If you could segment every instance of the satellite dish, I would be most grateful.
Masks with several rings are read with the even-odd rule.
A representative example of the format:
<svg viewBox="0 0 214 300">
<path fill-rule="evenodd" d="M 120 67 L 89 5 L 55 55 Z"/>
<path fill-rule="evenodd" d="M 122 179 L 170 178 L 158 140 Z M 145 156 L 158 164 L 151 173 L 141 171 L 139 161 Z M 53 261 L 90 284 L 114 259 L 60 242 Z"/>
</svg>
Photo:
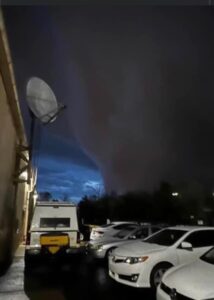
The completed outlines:
<svg viewBox="0 0 214 300">
<path fill-rule="evenodd" d="M 56 118 L 60 109 L 53 91 L 52 90 L 48 85 L 46 82 L 41 79 L 36 77 L 31 77 L 33 78 L 30 78 L 27 84 L 26 91 L 26 97 L 28 105 L 31 111 L 35 117 L 39 119 L 42 123 L 49 123 L 55 121 Z"/>
</svg>

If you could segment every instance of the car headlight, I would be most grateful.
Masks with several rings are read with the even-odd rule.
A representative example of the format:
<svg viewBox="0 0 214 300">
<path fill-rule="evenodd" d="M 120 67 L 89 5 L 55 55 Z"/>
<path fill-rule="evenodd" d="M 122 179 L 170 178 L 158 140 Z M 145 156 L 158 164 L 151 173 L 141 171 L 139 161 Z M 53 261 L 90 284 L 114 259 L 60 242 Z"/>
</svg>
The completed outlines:
<svg viewBox="0 0 214 300">
<path fill-rule="evenodd" d="M 143 256 L 141 257 L 128 257 L 125 259 L 125 263 L 132 264 L 141 263 L 145 261 L 150 257 L 146 256 Z"/>
<path fill-rule="evenodd" d="M 100 246 L 97 246 L 96 250 L 98 251 L 102 251 L 103 250 L 103 246 L 102 245 L 98 245 Z"/>
<path fill-rule="evenodd" d="M 101 245 L 91 245 L 91 249 L 98 251 L 102 250 L 103 248 L 103 246 Z"/>
</svg>

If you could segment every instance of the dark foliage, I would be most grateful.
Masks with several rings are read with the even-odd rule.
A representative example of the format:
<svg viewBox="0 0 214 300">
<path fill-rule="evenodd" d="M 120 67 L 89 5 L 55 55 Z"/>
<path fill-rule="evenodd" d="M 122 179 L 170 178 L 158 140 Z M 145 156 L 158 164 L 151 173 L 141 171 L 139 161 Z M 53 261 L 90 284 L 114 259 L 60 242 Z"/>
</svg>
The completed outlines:
<svg viewBox="0 0 214 300">
<path fill-rule="evenodd" d="M 197 224 L 198 220 L 203 220 L 204 224 L 211 225 L 213 224 L 214 201 L 213 196 L 203 191 L 200 193 L 196 186 L 182 186 L 177 196 L 172 195 L 174 188 L 168 183 L 164 182 L 160 185 L 159 189 L 152 193 L 147 193 L 143 191 L 134 192 L 130 192 L 123 195 L 116 195 L 115 193 L 104 195 L 98 199 L 90 198 L 85 196 L 79 204 L 79 213 L 85 224 L 99 224 L 106 223 L 106 219 L 115 220 L 132 220 L 142 222 L 164 223 L 173 225 L 178 224 Z"/>
</svg>

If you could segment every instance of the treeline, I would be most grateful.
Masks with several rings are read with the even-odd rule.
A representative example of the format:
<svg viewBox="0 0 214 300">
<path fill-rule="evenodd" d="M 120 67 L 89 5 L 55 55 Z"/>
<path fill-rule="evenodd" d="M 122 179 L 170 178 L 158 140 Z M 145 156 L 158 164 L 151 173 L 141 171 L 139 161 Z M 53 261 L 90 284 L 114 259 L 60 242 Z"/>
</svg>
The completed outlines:
<svg viewBox="0 0 214 300">
<path fill-rule="evenodd" d="M 99 198 L 95 197 L 89 197 L 85 196 L 79 203 L 79 214 L 84 223 L 93 224 L 99 224 L 106 223 L 106 219 L 115 220 L 123 220 L 127 221 L 132 220 L 144 222 L 166 223 L 171 225 L 178 224 L 196 224 L 202 221 L 207 225 L 213 225 L 214 198 L 212 194 L 204 192 L 203 190 L 195 186 L 180 188 L 179 192 L 172 187 L 169 183 L 162 183 L 159 189 L 152 193 L 148 193 L 143 191 L 133 192 L 127 193 L 123 195 L 117 195 L 113 193 L 109 195 L 106 194 Z"/>
</svg>

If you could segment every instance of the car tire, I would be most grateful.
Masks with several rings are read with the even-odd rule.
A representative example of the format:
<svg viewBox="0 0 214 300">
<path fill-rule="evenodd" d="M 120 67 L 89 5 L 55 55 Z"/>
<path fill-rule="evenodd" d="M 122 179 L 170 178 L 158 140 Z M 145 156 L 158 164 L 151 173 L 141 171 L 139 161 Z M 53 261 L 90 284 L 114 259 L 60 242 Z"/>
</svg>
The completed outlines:
<svg viewBox="0 0 214 300">
<path fill-rule="evenodd" d="M 163 275 L 167 270 L 173 266 L 173 265 L 167 262 L 162 262 L 164 263 L 160 263 L 154 267 L 151 273 L 150 278 L 150 284 L 153 289 L 156 289 L 157 287 L 160 283 Z"/>
<path fill-rule="evenodd" d="M 117 248 L 118 247 L 113 247 L 109 248 L 106 252 L 105 257 L 105 259 L 108 263 L 108 259 L 109 253 L 113 250 Z"/>
</svg>

